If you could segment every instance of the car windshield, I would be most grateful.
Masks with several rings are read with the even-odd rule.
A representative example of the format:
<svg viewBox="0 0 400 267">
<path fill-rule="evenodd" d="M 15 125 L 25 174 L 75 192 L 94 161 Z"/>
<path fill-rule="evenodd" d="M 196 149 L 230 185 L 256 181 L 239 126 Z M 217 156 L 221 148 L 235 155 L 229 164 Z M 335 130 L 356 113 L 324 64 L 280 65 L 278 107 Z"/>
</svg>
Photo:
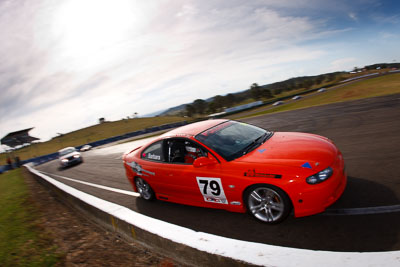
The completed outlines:
<svg viewBox="0 0 400 267">
<path fill-rule="evenodd" d="M 267 140 L 273 133 L 257 127 L 243 123 L 232 121 L 228 121 L 211 128 L 197 135 L 195 138 L 207 146 L 215 151 L 228 161 L 235 159 L 244 155 L 255 149 Z"/>
<path fill-rule="evenodd" d="M 75 152 L 77 150 L 74 148 L 67 148 L 69 149 L 64 149 L 60 151 L 59 150 L 59 154 L 60 156 L 67 155 L 67 154 Z"/>
</svg>

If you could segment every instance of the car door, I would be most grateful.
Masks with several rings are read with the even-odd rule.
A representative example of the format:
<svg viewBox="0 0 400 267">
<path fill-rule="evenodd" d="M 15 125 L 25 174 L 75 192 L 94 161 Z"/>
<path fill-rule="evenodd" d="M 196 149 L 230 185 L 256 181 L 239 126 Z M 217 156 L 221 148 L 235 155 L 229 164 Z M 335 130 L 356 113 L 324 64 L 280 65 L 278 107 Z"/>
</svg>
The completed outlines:
<svg viewBox="0 0 400 267">
<path fill-rule="evenodd" d="M 142 150 L 140 156 L 140 160 L 136 166 L 136 171 L 152 188 L 156 194 L 157 199 L 159 194 L 163 194 L 168 188 L 168 184 L 166 184 L 166 177 L 169 165 L 165 164 L 164 150 L 163 145 L 164 141 L 160 140 L 153 143 L 148 146 Z"/>
<path fill-rule="evenodd" d="M 141 152 L 141 172 L 142 178 L 146 180 L 153 189 L 158 199 L 171 201 L 173 202 L 190 204 L 194 201 L 189 196 L 193 197 L 189 191 L 194 185 L 191 184 L 188 179 L 181 179 L 184 177 L 188 177 L 193 170 L 192 164 L 185 163 L 184 143 L 182 139 L 173 139 L 174 141 L 170 140 L 161 140 L 150 145 Z"/>
<path fill-rule="evenodd" d="M 163 171 L 165 174 L 165 178 L 169 185 L 168 195 L 164 196 L 170 201 L 191 205 L 202 206 L 208 206 L 227 204 L 226 199 L 222 185 L 220 175 L 221 171 L 219 162 L 214 156 L 194 141 L 184 138 L 172 138 L 164 142 L 166 155 L 165 156 L 167 169 Z M 212 163 L 204 166 L 194 166 L 194 161 L 200 157 L 208 157 Z"/>
</svg>

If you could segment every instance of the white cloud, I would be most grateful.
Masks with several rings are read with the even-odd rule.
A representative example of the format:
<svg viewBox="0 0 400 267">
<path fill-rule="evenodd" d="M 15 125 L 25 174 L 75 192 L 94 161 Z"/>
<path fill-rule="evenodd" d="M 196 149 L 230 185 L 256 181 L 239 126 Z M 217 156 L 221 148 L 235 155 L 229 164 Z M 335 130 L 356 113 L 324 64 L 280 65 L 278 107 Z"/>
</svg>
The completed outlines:
<svg viewBox="0 0 400 267">
<path fill-rule="evenodd" d="M 160 1 L 98 0 L 78 1 L 24 0 L 0 2 L 0 25 L 7 25 L 0 28 L 0 88 L 2 95 L 0 102 L 0 135 L 23 128 L 36 126 L 34 133 L 44 139 L 54 136 L 56 132 L 66 132 L 96 123 L 99 117 L 116 120 L 138 112 L 144 114 L 194 100 L 246 89 L 253 82 L 263 84 L 289 78 L 295 74 L 320 71 L 317 67 L 322 58 L 336 58 L 330 65 L 333 71 L 358 62 L 356 57 L 335 54 L 334 45 L 328 46 L 323 43 L 353 30 L 347 26 L 330 25 L 330 15 L 312 16 L 306 12 L 321 14 L 323 10 L 340 10 L 356 19 L 356 13 L 347 7 L 344 1 L 336 4 L 312 0 L 290 1 L 246 1 L 242 0 L 222 1 L 193 1 L 168 0 Z"/>
<path fill-rule="evenodd" d="M 343 58 L 337 59 L 331 62 L 330 65 L 330 71 L 348 71 L 353 69 L 354 68 L 357 61 L 357 59 L 353 57 L 349 57 L 347 58 Z"/>
<path fill-rule="evenodd" d="M 356 14 L 352 12 L 348 14 L 349 18 L 352 19 L 352 20 L 357 22 L 358 20 L 358 18 Z"/>
</svg>

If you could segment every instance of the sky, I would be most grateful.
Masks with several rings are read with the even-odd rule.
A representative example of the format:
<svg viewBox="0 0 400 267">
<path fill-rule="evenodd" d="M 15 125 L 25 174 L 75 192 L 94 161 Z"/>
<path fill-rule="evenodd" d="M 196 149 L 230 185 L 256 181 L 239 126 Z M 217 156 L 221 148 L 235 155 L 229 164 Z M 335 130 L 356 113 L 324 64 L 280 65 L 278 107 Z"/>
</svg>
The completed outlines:
<svg viewBox="0 0 400 267">
<path fill-rule="evenodd" d="M 11 132 L 33 127 L 29 134 L 45 141 L 58 135 L 96 124 L 101 117 L 111 121 L 123 119 L 136 113 L 143 115 L 193 101 L 244 90 L 254 83 L 262 85 L 300 76 L 314 75 L 337 71 L 347 71 L 370 64 L 400 62 L 400 1 L 370 0 L 206 0 L 65 0 L 61 1 L 45 0 L 0 0 L 0 138 Z"/>
</svg>

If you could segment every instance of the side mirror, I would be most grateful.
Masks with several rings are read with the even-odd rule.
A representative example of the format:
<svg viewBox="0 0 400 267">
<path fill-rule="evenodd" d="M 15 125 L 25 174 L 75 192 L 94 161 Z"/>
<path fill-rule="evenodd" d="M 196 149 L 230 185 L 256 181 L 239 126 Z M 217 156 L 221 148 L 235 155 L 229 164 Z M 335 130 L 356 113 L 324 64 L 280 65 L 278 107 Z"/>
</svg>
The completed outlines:
<svg viewBox="0 0 400 267">
<path fill-rule="evenodd" d="M 215 159 L 211 159 L 207 157 L 201 157 L 197 158 L 193 163 L 193 166 L 196 168 L 217 164 L 217 161 Z"/>
</svg>

